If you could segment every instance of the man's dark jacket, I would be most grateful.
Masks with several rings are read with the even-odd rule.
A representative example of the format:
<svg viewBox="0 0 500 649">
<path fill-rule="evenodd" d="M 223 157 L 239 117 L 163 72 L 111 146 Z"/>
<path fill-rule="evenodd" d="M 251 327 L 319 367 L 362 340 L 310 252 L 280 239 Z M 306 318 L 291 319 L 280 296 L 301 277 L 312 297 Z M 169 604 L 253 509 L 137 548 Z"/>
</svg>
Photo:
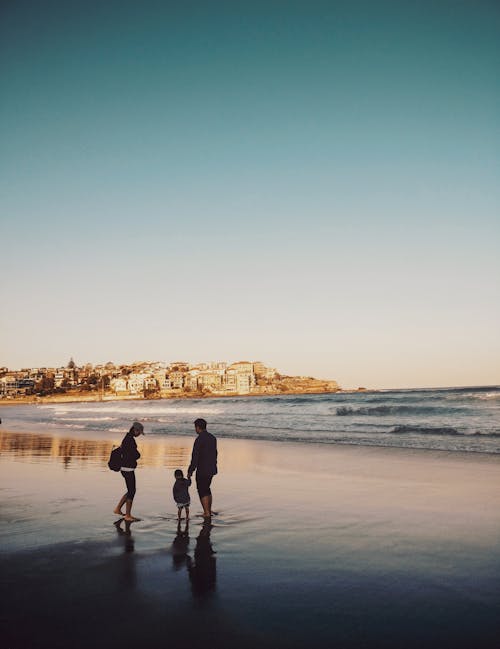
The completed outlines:
<svg viewBox="0 0 500 649">
<path fill-rule="evenodd" d="M 208 477 L 217 474 L 217 442 L 215 436 L 207 431 L 200 432 L 194 443 L 193 448 L 191 462 L 188 471 L 189 476 L 196 470 L 198 476 Z"/>
</svg>

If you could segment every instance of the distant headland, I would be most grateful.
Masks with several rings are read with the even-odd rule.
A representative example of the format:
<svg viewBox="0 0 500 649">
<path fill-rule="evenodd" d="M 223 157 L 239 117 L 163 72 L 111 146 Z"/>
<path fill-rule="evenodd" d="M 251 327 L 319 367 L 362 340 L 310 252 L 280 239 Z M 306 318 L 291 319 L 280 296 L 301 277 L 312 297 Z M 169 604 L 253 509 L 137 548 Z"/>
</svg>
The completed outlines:
<svg viewBox="0 0 500 649">
<path fill-rule="evenodd" d="M 240 361 L 232 363 L 220 361 L 193 365 L 183 361 L 167 363 L 155 361 L 145 361 L 116 365 L 111 362 L 95 365 L 89 363 L 78 366 L 72 358 L 65 367 L 43 367 L 14 370 L 0 366 L 0 404 L 24 402 L 95 401 L 104 400 L 219 397 L 228 396 L 331 393 L 341 391 L 338 381 L 317 379 L 313 377 L 285 375 L 259 361 Z"/>
</svg>

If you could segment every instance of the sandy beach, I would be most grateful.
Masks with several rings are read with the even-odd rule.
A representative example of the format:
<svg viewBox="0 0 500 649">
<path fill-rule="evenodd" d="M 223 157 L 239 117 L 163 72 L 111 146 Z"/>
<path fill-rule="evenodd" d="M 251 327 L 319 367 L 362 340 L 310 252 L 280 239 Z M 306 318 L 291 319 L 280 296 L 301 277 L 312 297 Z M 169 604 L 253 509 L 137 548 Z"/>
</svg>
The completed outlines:
<svg viewBox="0 0 500 649">
<path fill-rule="evenodd" d="M 219 439 L 220 473 L 214 481 L 214 506 L 217 513 L 210 526 L 203 526 L 196 494 L 192 487 L 193 515 L 188 529 L 178 530 L 171 490 L 174 468 L 187 468 L 192 440 L 186 437 L 140 438 L 142 456 L 137 474 L 138 490 L 133 510 L 143 519 L 128 528 L 111 513 L 123 489 L 123 479 L 105 466 L 110 449 L 120 436 L 59 435 L 2 431 L 0 435 L 1 491 L 0 525 L 3 646 L 10 649 L 73 647 L 285 647 L 497 647 L 500 628 L 500 517 L 500 457 L 492 455 L 358 447 Z"/>
</svg>

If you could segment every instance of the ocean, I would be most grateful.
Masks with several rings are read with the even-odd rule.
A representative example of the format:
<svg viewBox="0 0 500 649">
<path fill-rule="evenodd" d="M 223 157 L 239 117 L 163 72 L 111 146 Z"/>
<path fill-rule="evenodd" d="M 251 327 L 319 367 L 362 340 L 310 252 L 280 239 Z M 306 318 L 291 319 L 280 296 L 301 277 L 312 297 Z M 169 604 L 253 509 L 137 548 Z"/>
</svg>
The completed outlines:
<svg viewBox="0 0 500 649">
<path fill-rule="evenodd" d="M 126 432 L 134 419 L 143 422 L 147 434 L 156 436 L 183 435 L 193 436 L 193 420 L 201 416 L 208 421 L 209 427 L 217 436 L 272 441 L 414 448 L 465 452 L 500 453 L 500 386 L 458 388 L 395 390 L 372 392 L 198 399 L 138 400 L 12 406 L 1 410 L 4 429 L 36 432 L 106 432 L 113 436 Z"/>
</svg>

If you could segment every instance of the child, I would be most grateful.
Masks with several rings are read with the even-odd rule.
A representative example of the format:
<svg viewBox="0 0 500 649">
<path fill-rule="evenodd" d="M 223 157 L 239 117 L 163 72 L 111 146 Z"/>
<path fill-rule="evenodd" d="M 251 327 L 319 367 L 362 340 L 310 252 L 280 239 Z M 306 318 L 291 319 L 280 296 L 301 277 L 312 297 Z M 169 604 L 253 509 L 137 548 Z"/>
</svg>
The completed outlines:
<svg viewBox="0 0 500 649">
<path fill-rule="evenodd" d="M 174 472 L 175 480 L 176 478 L 173 488 L 173 496 L 178 508 L 178 519 L 181 520 L 182 509 L 185 508 L 186 512 L 186 520 L 189 520 L 189 514 L 190 498 L 188 489 L 191 484 L 191 479 L 184 478 L 182 470 L 178 469 Z"/>
</svg>

